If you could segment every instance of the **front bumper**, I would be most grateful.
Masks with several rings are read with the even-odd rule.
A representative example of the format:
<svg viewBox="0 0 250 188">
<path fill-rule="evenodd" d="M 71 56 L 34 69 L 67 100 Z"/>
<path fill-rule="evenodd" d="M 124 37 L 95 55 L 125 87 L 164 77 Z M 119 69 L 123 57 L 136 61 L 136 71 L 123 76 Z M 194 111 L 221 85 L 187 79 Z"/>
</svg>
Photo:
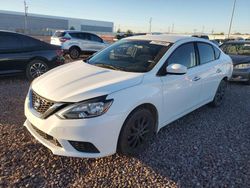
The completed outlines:
<svg viewBox="0 0 250 188">
<path fill-rule="evenodd" d="M 104 114 L 101 116 L 93 118 L 77 120 L 65 120 L 61 119 L 55 115 L 51 115 L 46 119 L 42 119 L 33 114 L 26 99 L 25 106 L 25 115 L 27 119 L 24 124 L 24 125 L 33 136 L 40 142 L 45 146 L 51 150 L 53 154 L 57 155 L 77 157 L 95 158 L 102 157 L 114 154 L 116 151 L 119 134 L 125 118 L 123 114 L 114 115 Z M 73 147 L 70 141 L 85 142 L 93 144 L 97 148 L 99 152 L 97 153 L 83 152 L 79 151 Z M 41 131 L 53 139 L 49 140 L 39 134 L 39 131 Z"/>
<path fill-rule="evenodd" d="M 231 77 L 230 81 L 243 81 L 241 82 L 249 81 L 250 79 L 250 69 L 236 69 L 234 68 L 232 75 L 232 79 Z"/>
</svg>

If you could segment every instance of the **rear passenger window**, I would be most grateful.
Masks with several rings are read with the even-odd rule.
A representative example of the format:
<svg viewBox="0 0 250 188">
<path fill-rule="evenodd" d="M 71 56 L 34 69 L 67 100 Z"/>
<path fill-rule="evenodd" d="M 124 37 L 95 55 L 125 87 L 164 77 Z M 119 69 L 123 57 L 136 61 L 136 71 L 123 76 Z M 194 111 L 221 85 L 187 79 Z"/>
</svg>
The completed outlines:
<svg viewBox="0 0 250 188">
<path fill-rule="evenodd" d="M 205 43 L 198 43 L 197 46 L 198 44 L 198 49 L 200 58 L 200 62 L 201 66 L 203 64 L 205 64 L 214 60 L 215 60 L 215 55 L 214 50 L 212 46 L 212 45 Z"/>
<path fill-rule="evenodd" d="M 91 36 L 91 41 L 99 42 L 102 43 L 103 42 L 101 38 L 95 35 L 92 35 L 91 33 L 90 38 Z"/>
<path fill-rule="evenodd" d="M 38 47 L 42 45 L 42 44 L 43 43 L 38 40 L 31 37 L 23 36 L 19 37 L 21 38 L 22 44 L 24 48 L 31 48 Z"/>
<path fill-rule="evenodd" d="M 220 50 L 215 47 L 214 46 L 215 58 L 215 59 L 219 59 L 221 52 Z"/>
<path fill-rule="evenodd" d="M 80 34 L 81 33 L 70 33 L 70 36 L 74 38 L 81 39 Z"/>
<path fill-rule="evenodd" d="M 20 50 L 22 48 L 21 43 L 18 36 L 16 35 L 11 35 L 5 34 L 7 35 L 0 35 L 0 49 L 1 51 L 10 50 Z"/>
<path fill-rule="evenodd" d="M 188 68 L 190 68 L 196 66 L 196 59 L 194 45 L 193 43 L 189 43 L 181 46 L 175 50 L 168 60 L 168 65 L 173 64 L 180 64 L 186 66 Z"/>
</svg>

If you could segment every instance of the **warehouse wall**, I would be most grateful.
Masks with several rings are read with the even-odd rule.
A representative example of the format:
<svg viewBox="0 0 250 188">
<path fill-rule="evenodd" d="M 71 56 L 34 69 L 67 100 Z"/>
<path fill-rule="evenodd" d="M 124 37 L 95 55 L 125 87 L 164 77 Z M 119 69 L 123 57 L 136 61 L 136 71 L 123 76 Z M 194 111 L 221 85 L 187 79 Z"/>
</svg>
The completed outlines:
<svg viewBox="0 0 250 188">
<path fill-rule="evenodd" d="M 93 32 L 98 33 L 113 33 L 113 22 L 110 22 L 94 20 L 83 19 L 71 18 L 53 16 L 34 14 L 28 14 L 27 19 L 27 25 L 26 34 L 35 35 L 51 35 L 57 30 L 67 30 L 73 26 L 77 30 Z M 9 30 L 24 33 L 24 26 L 25 18 L 24 13 L 19 12 L 7 11 L 0 10 L 0 30 Z"/>
<path fill-rule="evenodd" d="M 63 29 L 68 29 L 68 20 L 49 18 L 40 17 L 28 16 L 27 19 L 27 34 L 37 34 L 39 35 L 45 33 L 50 31 L 48 30 Z M 5 30 L 9 30 L 22 32 L 24 28 L 24 14 L 23 16 L 19 15 L 8 14 L 0 13 L 0 29 Z"/>
</svg>

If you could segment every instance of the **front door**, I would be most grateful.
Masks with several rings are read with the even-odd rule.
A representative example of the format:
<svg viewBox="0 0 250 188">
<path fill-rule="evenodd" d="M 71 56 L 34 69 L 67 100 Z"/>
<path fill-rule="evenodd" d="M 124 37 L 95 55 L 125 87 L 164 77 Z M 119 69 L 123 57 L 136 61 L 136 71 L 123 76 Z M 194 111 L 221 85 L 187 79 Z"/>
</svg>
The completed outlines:
<svg viewBox="0 0 250 188">
<path fill-rule="evenodd" d="M 162 76 L 161 79 L 163 84 L 164 108 L 164 113 L 163 115 L 165 123 L 166 124 L 171 122 L 183 115 L 189 112 L 195 108 L 200 104 L 201 100 L 200 96 L 201 94 L 201 90 L 202 84 L 200 74 L 199 66 L 197 66 L 197 57 L 193 43 L 186 43 L 177 48 L 167 60 L 167 65 L 174 64 L 180 64 L 185 65 L 188 69 L 187 73 L 183 75 L 175 75 L 167 74 L 166 76 Z"/>
</svg>

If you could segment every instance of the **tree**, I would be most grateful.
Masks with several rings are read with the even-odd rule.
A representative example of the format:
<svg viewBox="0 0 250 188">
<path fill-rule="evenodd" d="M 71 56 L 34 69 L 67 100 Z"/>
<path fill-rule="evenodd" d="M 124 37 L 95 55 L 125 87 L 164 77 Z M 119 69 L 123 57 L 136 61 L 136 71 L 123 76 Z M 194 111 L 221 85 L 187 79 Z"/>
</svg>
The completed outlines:
<svg viewBox="0 0 250 188">
<path fill-rule="evenodd" d="M 70 30 L 75 30 L 74 26 L 72 26 L 71 25 Z"/>
<path fill-rule="evenodd" d="M 117 31 L 117 33 L 121 33 L 120 27 Z"/>
<path fill-rule="evenodd" d="M 129 34 L 133 34 L 132 30 L 129 29 L 129 31 L 128 29 L 126 33 Z"/>
</svg>

